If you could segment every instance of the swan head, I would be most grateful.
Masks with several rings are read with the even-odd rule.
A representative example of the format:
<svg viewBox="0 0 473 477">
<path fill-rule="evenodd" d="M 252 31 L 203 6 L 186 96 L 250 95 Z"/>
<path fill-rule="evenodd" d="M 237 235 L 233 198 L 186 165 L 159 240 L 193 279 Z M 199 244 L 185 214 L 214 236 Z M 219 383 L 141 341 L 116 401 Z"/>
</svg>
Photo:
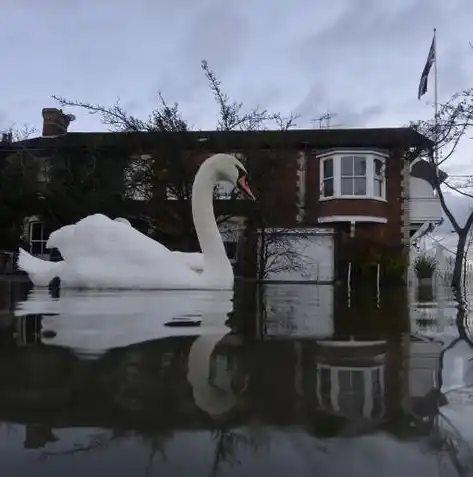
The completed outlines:
<svg viewBox="0 0 473 477">
<path fill-rule="evenodd" d="M 245 198 L 252 200 L 256 200 L 256 199 L 248 184 L 248 174 L 245 167 L 243 165 L 236 157 L 228 154 L 216 154 L 208 160 L 214 167 L 216 180 L 228 182 L 237 187 L 242 193 Z"/>
</svg>

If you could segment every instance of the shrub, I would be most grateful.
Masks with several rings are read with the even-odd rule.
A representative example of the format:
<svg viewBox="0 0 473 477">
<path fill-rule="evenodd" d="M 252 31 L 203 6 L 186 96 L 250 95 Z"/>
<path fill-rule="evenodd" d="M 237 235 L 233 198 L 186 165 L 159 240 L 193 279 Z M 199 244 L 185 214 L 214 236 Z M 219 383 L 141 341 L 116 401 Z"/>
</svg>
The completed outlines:
<svg viewBox="0 0 473 477">
<path fill-rule="evenodd" d="M 436 259 L 432 256 L 426 254 L 417 256 L 414 262 L 414 269 L 418 279 L 427 278 L 432 278 L 438 264 Z"/>
</svg>

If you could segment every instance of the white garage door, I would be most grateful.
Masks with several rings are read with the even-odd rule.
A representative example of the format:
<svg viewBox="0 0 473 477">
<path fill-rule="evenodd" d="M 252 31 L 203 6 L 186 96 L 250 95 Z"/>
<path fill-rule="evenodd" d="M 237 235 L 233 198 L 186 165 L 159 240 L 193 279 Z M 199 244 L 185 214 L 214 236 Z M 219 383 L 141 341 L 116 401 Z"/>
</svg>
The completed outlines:
<svg viewBox="0 0 473 477">
<path fill-rule="evenodd" d="M 296 282 L 312 281 L 317 282 L 332 282 L 334 278 L 334 235 L 330 229 L 295 229 L 290 231 L 274 229 L 267 241 L 266 264 L 266 270 L 265 279 L 269 281 Z"/>
</svg>

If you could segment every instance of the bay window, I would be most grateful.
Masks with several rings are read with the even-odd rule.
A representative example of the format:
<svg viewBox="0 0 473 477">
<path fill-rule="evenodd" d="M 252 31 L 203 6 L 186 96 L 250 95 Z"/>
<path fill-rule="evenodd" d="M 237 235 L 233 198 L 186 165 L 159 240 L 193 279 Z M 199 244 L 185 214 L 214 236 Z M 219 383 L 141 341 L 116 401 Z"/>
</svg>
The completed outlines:
<svg viewBox="0 0 473 477">
<path fill-rule="evenodd" d="M 348 198 L 356 199 L 359 198 L 366 198 L 376 200 L 385 200 L 386 179 L 385 174 L 385 157 L 379 153 L 373 152 L 360 153 L 334 152 L 320 157 L 321 163 L 321 185 L 320 196 L 321 200 L 325 200 L 333 198 L 341 199 Z"/>
</svg>

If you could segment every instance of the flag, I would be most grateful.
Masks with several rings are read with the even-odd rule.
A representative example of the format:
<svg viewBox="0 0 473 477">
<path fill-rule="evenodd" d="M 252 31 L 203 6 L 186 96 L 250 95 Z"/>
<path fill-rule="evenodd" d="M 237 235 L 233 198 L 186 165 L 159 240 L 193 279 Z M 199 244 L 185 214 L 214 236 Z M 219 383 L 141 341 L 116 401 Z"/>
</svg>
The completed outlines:
<svg viewBox="0 0 473 477">
<path fill-rule="evenodd" d="M 433 63 L 436 61 L 436 51 L 435 32 L 434 35 L 429 52 L 420 80 L 418 90 L 418 100 L 427 92 L 428 76 Z"/>
</svg>

